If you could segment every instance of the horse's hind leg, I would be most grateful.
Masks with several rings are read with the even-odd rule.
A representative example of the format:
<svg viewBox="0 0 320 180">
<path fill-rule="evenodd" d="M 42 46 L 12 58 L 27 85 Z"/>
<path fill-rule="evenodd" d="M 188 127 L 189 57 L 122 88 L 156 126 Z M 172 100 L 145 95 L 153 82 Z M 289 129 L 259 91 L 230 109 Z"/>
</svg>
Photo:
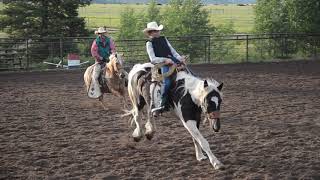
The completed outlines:
<svg viewBox="0 0 320 180">
<path fill-rule="evenodd" d="M 145 135 L 146 136 L 148 140 L 151 140 L 152 139 L 155 132 L 154 121 L 153 117 L 151 115 L 151 108 L 149 104 L 147 104 L 147 123 L 145 125 L 146 130 Z"/>
<path fill-rule="evenodd" d="M 140 121 L 139 115 L 139 111 L 138 108 L 135 108 L 133 112 L 133 118 L 136 124 L 136 127 L 132 135 L 135 141 L 137 142 L 141 140 L 142 134 L 139 121 Z"/>
<path fill-rule="evenodd" d="M 211 151 L 210 148 L 209 144 L 205 138 L 202 135 L 197 127 L 197 122 L 193 120 L 188 120 L 184 125 L 195 140 L 196 141 L 199 143 L 202 148 L 207 154 L 209 158 L 211 163 L 215 169 L 218 169 L 223 168 L 223 164 L 217 159 Z"/>
</svg>

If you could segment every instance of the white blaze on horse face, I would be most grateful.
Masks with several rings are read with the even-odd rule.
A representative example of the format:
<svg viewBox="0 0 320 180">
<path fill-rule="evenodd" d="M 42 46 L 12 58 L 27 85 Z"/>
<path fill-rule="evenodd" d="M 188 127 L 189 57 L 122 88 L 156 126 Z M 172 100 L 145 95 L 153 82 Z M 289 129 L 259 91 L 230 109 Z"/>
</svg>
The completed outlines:
<svg viewBox="0 0 320 180">
<path fill-rule="evenodd" d="M 214 96 L 212 98 L 211 96 L 211 101 L 215 103 L 217 109 L 218 107 L 218 98 Z"/>
</svg>

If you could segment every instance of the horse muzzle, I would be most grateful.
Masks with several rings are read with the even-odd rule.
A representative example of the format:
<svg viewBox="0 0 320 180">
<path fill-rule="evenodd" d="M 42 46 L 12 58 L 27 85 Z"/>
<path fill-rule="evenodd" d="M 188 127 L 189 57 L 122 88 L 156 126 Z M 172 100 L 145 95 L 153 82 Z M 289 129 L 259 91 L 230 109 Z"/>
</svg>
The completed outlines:
<svg viewBox="0 0 320 180">
<path fill-rule="evenodd" d="M 218 132 L 219 131 L 221 126 L 220 125 L 220 112 L 216 111 L 214 112 L 212 112 L 208 113 L 208 118 L 210 126 L 215 132 Z"/>
</svg>

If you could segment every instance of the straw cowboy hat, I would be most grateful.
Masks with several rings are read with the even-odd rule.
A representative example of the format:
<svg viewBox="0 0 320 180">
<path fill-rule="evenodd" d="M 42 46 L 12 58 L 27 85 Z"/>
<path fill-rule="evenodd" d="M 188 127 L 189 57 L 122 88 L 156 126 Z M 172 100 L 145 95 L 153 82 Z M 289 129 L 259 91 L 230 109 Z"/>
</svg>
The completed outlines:
<svg viewBox="0 0 320 180">
<path fill-rule="evenodd" d="M 105 27 L 99 27 L 95 32 L 95 34 L 100 34 L 108 32 L 107 31 Z"/>
<path fill-rule="evenodd" d="M 157 26 L 159 25 L 155 22 L 150 22 L 147 24 L 147 28 L 144 29 L 143 32 L 146 33 L 152 30 L 161 31 L 163 29 L 163 25 Z"/>
</svg>

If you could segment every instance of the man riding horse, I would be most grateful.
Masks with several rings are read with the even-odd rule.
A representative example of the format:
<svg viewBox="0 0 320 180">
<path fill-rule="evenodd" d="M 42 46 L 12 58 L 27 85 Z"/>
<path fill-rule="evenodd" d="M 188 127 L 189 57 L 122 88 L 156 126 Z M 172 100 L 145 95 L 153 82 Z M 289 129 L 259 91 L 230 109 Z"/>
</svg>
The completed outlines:
<svg viewBox="0 0 320 180">
<path fill-rule="evenodd" d="M 159 25 L 155 22 L 151 22 L 147 24 L 147 28 L 146 28 L 142 31 L 147 35 L 149 39 L 146 44 L 146 47 L 149 58 L 152 64 L 164 63 L 166 65 L 162 67 L 161 68 L 161 73 L 163 74 L 168 72 L 169 70 L 169 66 L 175 64 L 184 64 L 185 62 L 185 57 L 179 55 L 169 42 L 166 37 L 162 36 L 160 36 L 161 30 L 163 29 L 163 25 L 157 26 Z M 168 93 L 170 89 L 172 82 L 171 84 L 171 79 L 170 77 L 166 77 L 163 81 L 163 85 L 161 91 L 161 103 L 159 107 L 154 107 L 151 111 L 152 113 L 157 114 L 161 113 L 162 112 L 167 109 L 168 97 Z"/>
<path fill-rule="evenodd" d="M 116 54 L 116 50 L 114 42 L 112 39 L 109 35 L 105 27 L 99 27 L 95 33 L 97 36 L 95 40 L 93 42 L 91 48 L 91 53 L 94 58 L 95 58 L 95 63 L 96 61 L 92 75 L 92 85 L 91 85 L 94 90 L 89 93 L 89 97 L 94 98 L 99 98 L 102 94 L 100 87 L 102 87 L 101 86 L 98 79 L 101 73 L 101 71 L 109 61 L 109 56 L 112 54 Z"/>
</svg>

